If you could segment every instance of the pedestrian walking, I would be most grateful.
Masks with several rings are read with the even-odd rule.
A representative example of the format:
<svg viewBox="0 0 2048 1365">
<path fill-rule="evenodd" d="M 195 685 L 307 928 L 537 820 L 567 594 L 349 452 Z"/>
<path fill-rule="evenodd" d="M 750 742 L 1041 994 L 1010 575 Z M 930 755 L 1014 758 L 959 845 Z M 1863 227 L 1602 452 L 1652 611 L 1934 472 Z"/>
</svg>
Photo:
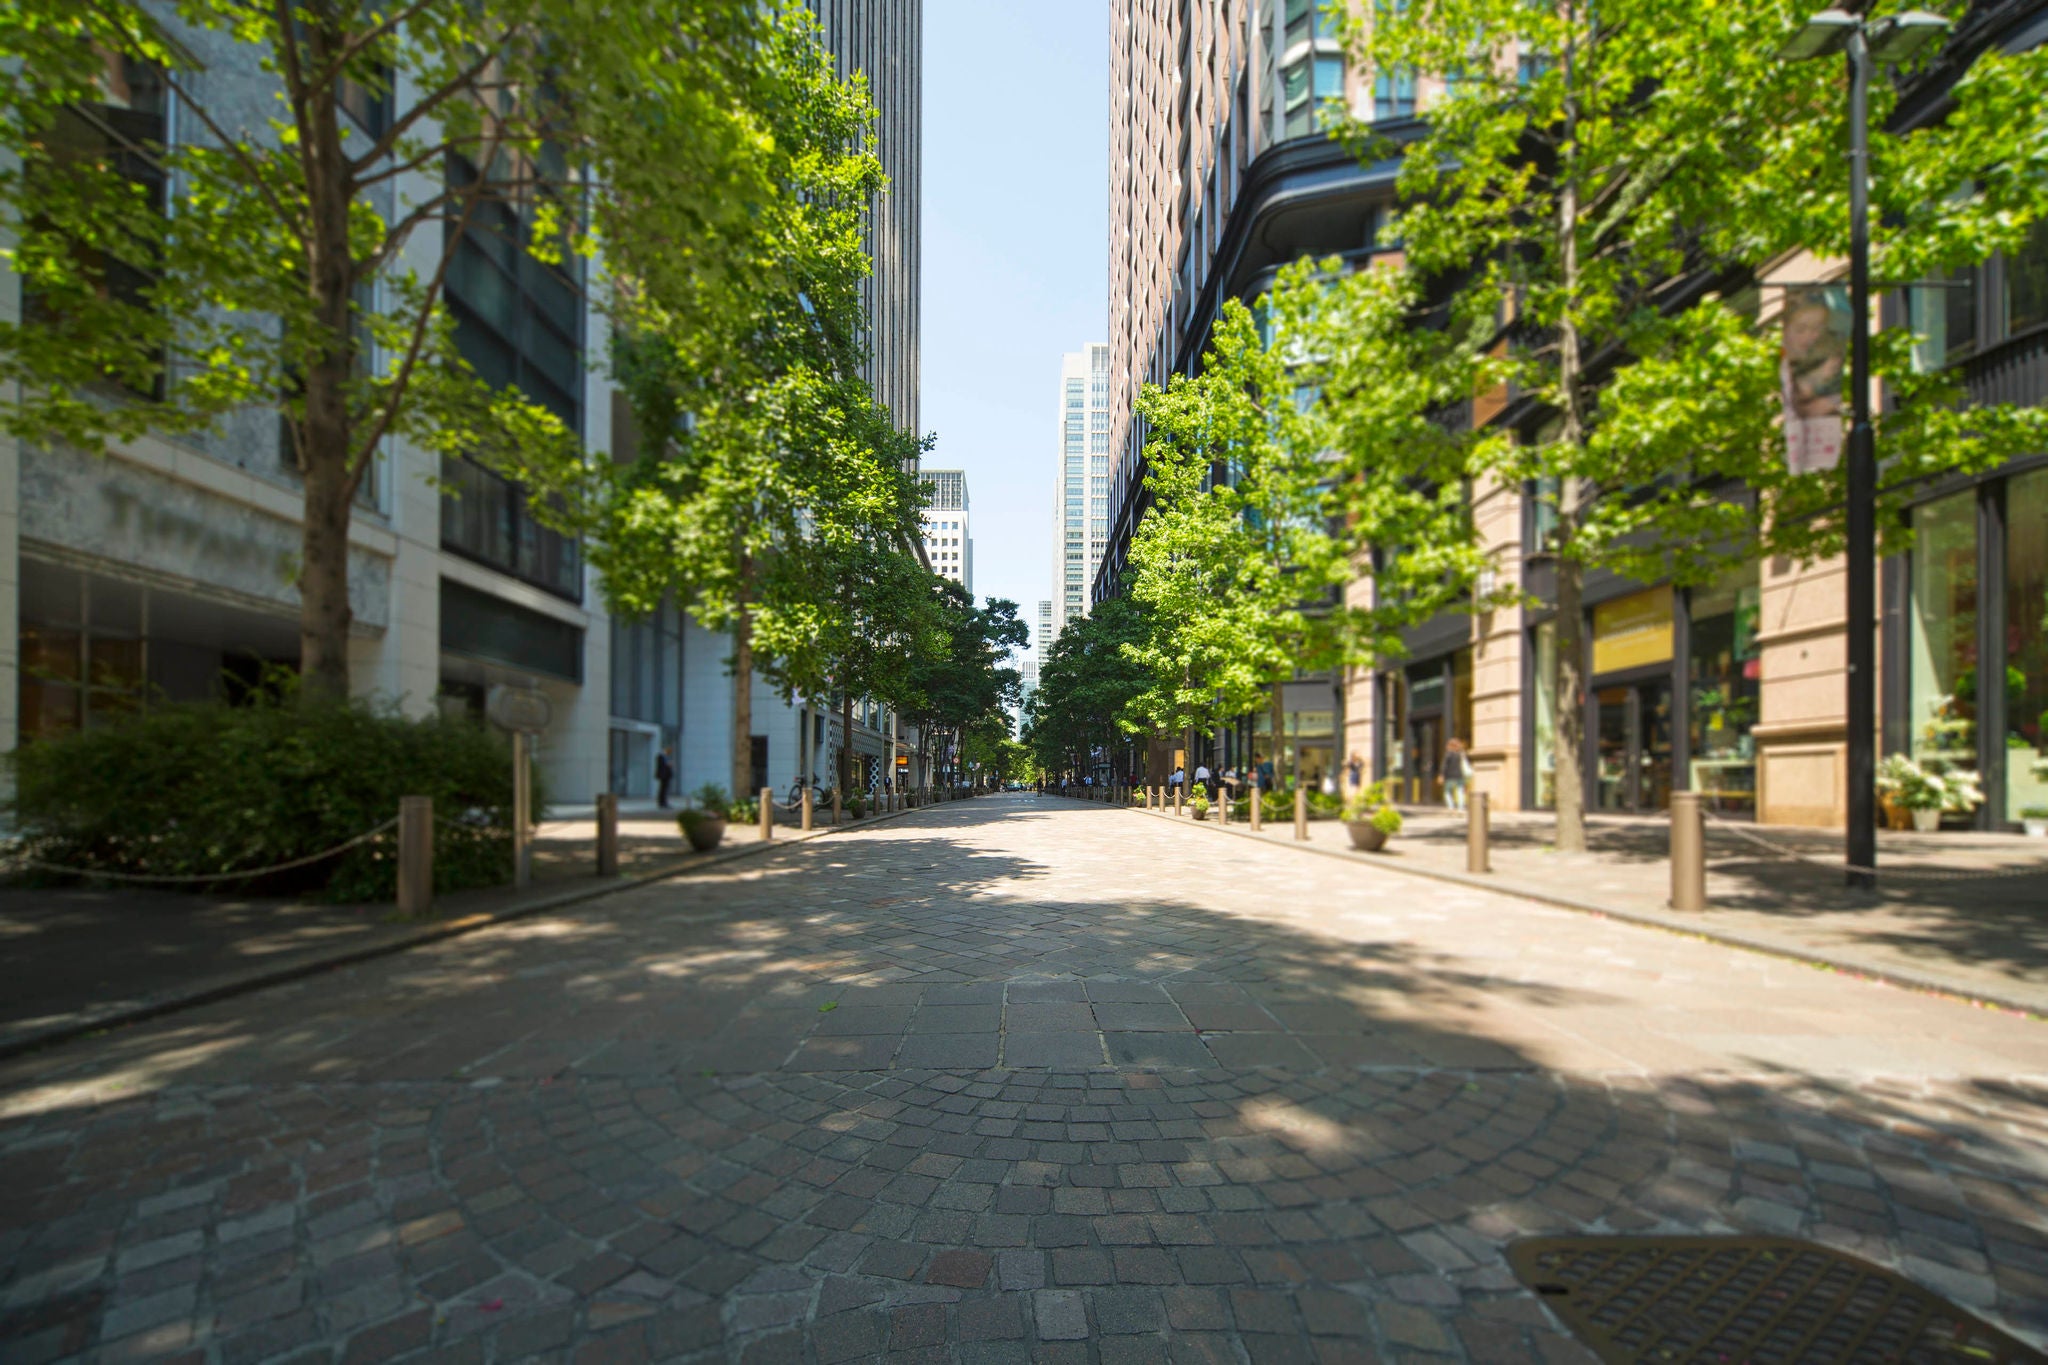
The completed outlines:
<svg viewBox="0 0 2048 1365">
<path fill-rule="evenodd" d="M 1463 740 L 1453 737 L 1447 743 L 1440 771 L 1444 786 L 1444 799 L 1447 809 L 1462 810 L 1466 809 L 1466 791 L 1471 769 Z"/>
<path fill-rule="evenodd" d="M 1354 750 L 1347 761 L 1346 774 L 1348 787 L 1354 791 L 1362 788 L 1365 765 L 1361 755 Z"/>
<path fill-rule="evenodd" d="M 669 805 L 669 795 L 675 774 L 669 749 L 663 748 L 657 756 L 654 770 L 657 786 L 657 808 L 667 809 Z"/>
<path fill-rule="evenodd" d="M 1273 762 L 1269 759 L 1258 762 L 1256 771 L 1257 775 L 1256 779 L 1258 788 L 1262 791 L 1269 791 L 1273 790 L 1275 771 Z"/>
<path fill-rule="evenodd" d="M 1183 790 L 1186 777 L 1184 767 L 1176 766 L 1169 780 L 1170 786 L 1174 791 L 1179 792 Z"/>
<path fill-rule="evenodd" d="M 1215 795 L 1212 772 L 1204 762 L 1198 763 L 1193 777 L 1197 788 L 1201 790 L 1203 794 L 1213 800 Z"/>
</svg>

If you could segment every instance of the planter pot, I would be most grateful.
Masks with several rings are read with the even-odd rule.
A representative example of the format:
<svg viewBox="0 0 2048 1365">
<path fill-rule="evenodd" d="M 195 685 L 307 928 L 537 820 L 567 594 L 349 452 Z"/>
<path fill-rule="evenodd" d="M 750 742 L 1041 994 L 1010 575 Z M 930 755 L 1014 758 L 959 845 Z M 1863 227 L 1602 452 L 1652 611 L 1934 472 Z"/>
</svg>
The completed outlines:
<svg viewBox="0 0 2048 1365">
<path fill-rule="evenodd" d="M 1912 827 L 1912 813 L 1895 802 L 1889 795 L 1880 797 L 1880 805 L 1886 821 L 1886 828 L 1897 831 L 1907 830 Z"/>
<path fill-rule="evenodd" d="M 1914 809 L 1911 813 L 1913 829 L 1918 832 L 1934 832 L 1938 830 L 1942 813 L 1938 807 L 1929 809 Z"/>
<path fill-rule="evenodd" d="M 700 816 L 696 818 L 684 817 L 678 823 L 691 846 L 697 852 L 708 852 L 717 848 L 722 841 L 728 823 L 722 817 Z"/>
<path fill-rule="evenodd" d="M 1198 809 L 1191 812 L 1195 820 L 1204 821 L 1208 818 L 1208 811 L 1205 809 Z"/>
<path fill-rule="evenodd" d="M 1345 823 L 1353 848 L 1358 851 L 1375 852 L 1379 851 L 1386 845 L 1388 835 L 1370 821 L 1347 821 Z"/>
<path fill-rule="evenodd" d="M 2037 838 L 2048 838 L 2048 818 L 2040 819 L 2027 818 L 2022 820 L 2023 829 L 2028 837 Z"/>
</svg>

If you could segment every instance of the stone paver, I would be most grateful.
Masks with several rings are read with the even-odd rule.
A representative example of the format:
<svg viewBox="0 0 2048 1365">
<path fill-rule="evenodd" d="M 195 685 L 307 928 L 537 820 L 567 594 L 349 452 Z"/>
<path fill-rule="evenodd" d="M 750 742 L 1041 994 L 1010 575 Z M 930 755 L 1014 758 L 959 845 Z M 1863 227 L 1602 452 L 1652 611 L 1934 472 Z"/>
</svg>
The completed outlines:
<svg viewBox="0 0 2048 1365">
<path fill-rule="evenodd" d="M 0 1081 L 0 1357 L 99 1359 L 845 1360 L 1585 1359 L 1504 1269 L 1502 1245 L 1530 1231 L 1750 1230 L 1814 1236 L 1892 1266 L 2041 1343 L 2048 1334 L 2048 1032 L 2042 1025 L 1702 943 L 1069 802 L 1004 797 L 927 809 L 870 832 L 808 845 L 6 1063 Z"/>
</svg>

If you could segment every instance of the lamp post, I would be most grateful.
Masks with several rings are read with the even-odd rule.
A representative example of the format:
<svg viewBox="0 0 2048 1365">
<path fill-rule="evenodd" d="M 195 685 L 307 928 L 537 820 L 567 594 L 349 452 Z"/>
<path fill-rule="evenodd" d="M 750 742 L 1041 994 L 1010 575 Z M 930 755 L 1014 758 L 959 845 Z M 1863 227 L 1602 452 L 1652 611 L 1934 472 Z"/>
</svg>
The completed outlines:
<svg viewBox="0 0 2048 1365">
<path fill-rule="evenodd" d="M 1945 36 L 1950 22 L 1939 15 L 1914 11 L 1870 19 L 1839 8 L 1817 12 L 1779 49 L 1779 58 L 1792 61 L 1847 54 L 1849 79 L 1850 166 L 1851 424 L 1847 442 L 1847 822 L 1845 856 L 1849 886 L 1867 888 L 1874 884 L 1869 868 L 1875 867 L 1876 667 L 1876 550 L 1875 501 L 1877 466 L 1871 412 L 1868 176 L 1868 93 L 1874 67 L 1908 60 Z"/>
</svg>

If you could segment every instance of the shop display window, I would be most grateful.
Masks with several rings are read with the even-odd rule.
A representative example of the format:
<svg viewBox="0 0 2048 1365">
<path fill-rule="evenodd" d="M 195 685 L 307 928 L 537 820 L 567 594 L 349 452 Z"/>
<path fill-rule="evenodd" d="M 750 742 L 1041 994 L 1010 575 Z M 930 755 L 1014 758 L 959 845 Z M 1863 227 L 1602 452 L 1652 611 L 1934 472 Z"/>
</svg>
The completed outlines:
<svg viewBox="0 0 2048 1365">
<path fill-rule="evenodd" d="M 1535 805 L 1539 808 L 1554 808 L 1556 799 L 1555 780 L 1556 757 L 1555 732 L 1556 631 L 1554 622 L 1545 622 L 1534 630 L 1533 734 L 1534 743 Z"/>
<path fill-rule="evenodd" d="M 2048 467 L 2013 476 L 2006 489 L 2006 541 L 2005 628 L 2007 657 L 2006 820 L 2019 820 L 2024 809 L 2048 807 Z"/>
<path fill-rule="evenodd" d="M 1978 559 L 1976 493 L 1966 492 L 1922 505 L 1912 513 L 1915 536 L 1911 565 L 1909 708 L 1911 756 L 1918 762 L 1968 769 L 1976 768 Z"/>
<path fill-rule="evenodd" d="M 1756 639 L 1760 607 L 1760 588 L 1756 565 L 1738 567 L 1710 587 L 1694 590 L 1690 598 L 1689 775 L 1691 789 L 1701 793 L 1709 811 L 1754 818 L 1756 798 L 1756 757 L 1752 729 L 1758 717 L 1762 660 Z"/>
</svg>

